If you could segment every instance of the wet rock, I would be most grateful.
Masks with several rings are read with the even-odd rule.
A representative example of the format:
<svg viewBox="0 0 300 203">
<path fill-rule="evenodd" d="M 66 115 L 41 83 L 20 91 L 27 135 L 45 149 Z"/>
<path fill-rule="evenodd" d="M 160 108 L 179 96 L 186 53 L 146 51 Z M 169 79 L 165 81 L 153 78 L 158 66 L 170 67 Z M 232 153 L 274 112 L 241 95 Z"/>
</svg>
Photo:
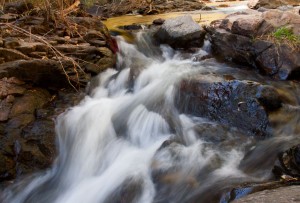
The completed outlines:
<svg viewBox="0 0 300 203">
<path fill-rule="evenodd" d="M 59 62 L 52 60 L 45 60 L 35 59 L 33 60 L 29 60 L 27 61 L 23 60 L 19 60 L 6 63 L 0 65 L 0 78 L 5 77 L 13 77 L 22 78 L 22 80 L 33 83 L 42 87 L 53 88 L 64 87 L 68 87 L 68 82 Z M 62 61 L 66 69 L 71 64 L 67 61 Z"/>
<path fill-rule="evenodd" d="M 252 42 L 250 38 L 244 36 L 240 36 L 235 34 L 231 34 L 231 33 L 225 30 L 221 29 L 214 29 L 212 30 L 208 30 L 209 35 L 211 43 L 212 43 L 212 50 L 216 55 L 220 56 L 226 60 L 236 62 L 240 64 L 252 64 L 254 60 L 252 45 Z"/>
<path fill-rule="evenodd" d="M 144 26 L 139 24 L 134 24 L 130 25 L 126 25 L 117 27 L 124 30 L 134 31 L 138 30 L 142 30 Z"/>
<path fill-rule="evenodd" d="M 257 9 L 261 7 L 263 7 L 271 9 L 277 8 L 284 5 L 290 5 L 295 6 L 299 5 L 299 1 L 297 0 L 250 0 L 247 5 L 248 5 L 248 7 L 253 9 Z"/>
<path fill-rule="evenodd" d="M 106 203 L 125 202 L 133 202 L 137 201 L 143 191 L 143 180 L 135 180 L 134 178 L 132 179 L 128 179 L 124 181 L 124 183 L 116 189 L 113 193 L 114 194 L 109 195 L 104 202 Z"/>
<path fill-rule="evenodd" d="M 195 77 L 190 80 L 186 80 L 182 81 L 177 97 L 177 105 L 181 112 L 208 118 L 214 121 L 243 130 L 246 134 L 250 135 L 265 136 L 269 134 L 270 127 L 268 117 L 268 111 L 273 111 L 281 107 L 281 101 L 278 94 L 274 88 L 254 82 L 234 80 L 230 81 L 223 81 L 218 78 L 215 79 L 215 82 L 204 81 Z"/>
<path fill-rule="evenodd" d="M 300 15 L 293 13 L 294 12 L 275 10 L 270 10 L 265 12 L 261 15 L 264 21 L 260 28 L 258 29 L 260 29 L 259 33 L 261 34 L 265 34 L 270 33 L 276 30 L 276 29 L 284 26 L 290 28 L 293 32 L 293 34 L 298 35 L 300 35 L 300 27 L 298 26 L 300 21 Z"/>
<path fill-rule="evenodd" d="M 29 53 L 29 55 L 30 57 L 40 59 L 48 57 L 47 56 L 47 52 L 33 52 Z"/>
<path fill-rule="evenodd" d="M 201 47 L 204 41 L 205 32 L 200 25 L 195 22 L 192 18 L 191 16 L 185 15 L 187 16 L 183 16 L 171 19 L 166 20 L 163 24 L 154 34 L 154 38 L 160 43 L 167 44 L 174 48 Z"/>
<path fill-rule="evenodd" d="M 291 177 L 289 178 L 292 180 L 300 180 L 300 144 L 299 144 L 283 152 L 278 155 L 278 159 L 274 166 L 273 171 L 274 175 L 278 178 L 282 178 L 287 175 Z"/>
<path fill-rule="evenodd" d="M 159 19 L 155 19 L 153 22 L 153 24 L 157 25 L 161 25 L 166 21 L 164 19 L 160 18 Z"/>
<path fill-rule="evenodd" d="M 236 34 L 249 37 L 255 37 L 258 30 L 263 21 L 261 17 L 259 16 L 254 15 L 250 15 L 246 17 L 248 18 L 239 18 L 235 21 L 233 23 L 231 28 L 231 32 L 234 34 Z"/>
</svg>

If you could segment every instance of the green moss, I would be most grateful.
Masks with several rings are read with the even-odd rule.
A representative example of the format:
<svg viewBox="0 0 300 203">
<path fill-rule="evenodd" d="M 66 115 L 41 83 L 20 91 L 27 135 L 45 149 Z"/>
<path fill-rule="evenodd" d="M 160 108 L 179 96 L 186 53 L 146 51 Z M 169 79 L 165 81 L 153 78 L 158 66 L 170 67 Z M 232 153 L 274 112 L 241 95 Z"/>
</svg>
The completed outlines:
<svg viewBox="0 0 300 203">
<path fill-rule="evenodd" d="M 294 44 L 295 45 L 299 45 L 300 43 L 300 36 L 293 33 L 292 29 L 285 27 L 281 27 L 279 28 L 273 32 L 272 36 L 277 40 L 280 41 Z"/>
</svg>

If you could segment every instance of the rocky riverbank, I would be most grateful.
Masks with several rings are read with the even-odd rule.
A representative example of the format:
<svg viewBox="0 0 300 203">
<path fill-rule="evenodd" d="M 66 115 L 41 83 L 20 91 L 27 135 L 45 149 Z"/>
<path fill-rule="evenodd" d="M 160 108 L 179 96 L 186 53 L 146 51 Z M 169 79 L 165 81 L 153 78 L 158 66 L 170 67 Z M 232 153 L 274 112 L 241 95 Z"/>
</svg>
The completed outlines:
<svg viewBox="0 0 300 203">
<path fill-rule="evenodd" d="M 56 156 L 54 121 L 55 117 L 71 106 L 77 104 L 82 97 L 81 93 L 92 76 L 108 68 L 113 67 L 116 61 L 115 55 L 117 47 L 106 28 L 97 17 L 85 17 L 76 15 L 64 16 L 50 16 L 42 10 L 37 10 L 30 6 L 26 6 L 23 2 L 7 4 L 4 9 L 5 13 L 0 16 L 0 115 L 0 181 L 12 180 L 21 175 L 49 167 Z M 24 7 L 29 9 L 19 10 Z"/>
</svg>

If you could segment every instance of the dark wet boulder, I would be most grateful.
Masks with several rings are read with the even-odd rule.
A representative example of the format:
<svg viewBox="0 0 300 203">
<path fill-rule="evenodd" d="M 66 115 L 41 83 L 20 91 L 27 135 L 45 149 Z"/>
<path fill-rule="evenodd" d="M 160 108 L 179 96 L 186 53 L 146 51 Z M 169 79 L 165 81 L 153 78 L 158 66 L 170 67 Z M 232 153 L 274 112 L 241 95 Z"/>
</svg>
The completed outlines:
<svg viewBox="0 0 300 203">
<path fill-rule="evenodd" d="M 177 105 L 181 112 L 207 118 L 225 125 L 237 128 L 243 130 L 246 134 L 251 135 L 264 136 L 269 134 L 270 127 L 268 117 L 268 112 L 273 111 L 281 107 L 281 101 L 276 90 L 270 86 L 260 84 L 256 82 L 235 80 L 228 81 L 220 80 L 220 78 L 215 78 L 215 82 L 208 81 L 195 77 L 189 80 L 185 80 L 181 82 L 177 98 Z"/>
<path fill-rule="evenodd" d="M 153 21 L 153 24 L 157 25 L 161 25 L 166 21 L 164 19 L 160 18 L 156 19 Z"/>
<path fill-rule="evenodd" d="M 295 180 L 300 179 L 300 144 L 297 145 L 281 153 L 279 153 L 277 162 L 276 162 L 274 167 L 273 170 L 274 175 L 278 178 L 287 179 L 284 177 L 288 176 L 287 180 Z"/>
<path fill-rule="evenodd" d="M 191 16 L 185 15 L 186 16 L 182 16 L 166 20 L 165 21 L 159 29 L 154 33 L 154 37 L 159 43 L 163 44 L 167 44 L 174 48 L 179 48 L 198 47 L 202 46 L 203 42 L 204 42 L 205 32 L 203 28 L 193 20 Z"/>
</svg>

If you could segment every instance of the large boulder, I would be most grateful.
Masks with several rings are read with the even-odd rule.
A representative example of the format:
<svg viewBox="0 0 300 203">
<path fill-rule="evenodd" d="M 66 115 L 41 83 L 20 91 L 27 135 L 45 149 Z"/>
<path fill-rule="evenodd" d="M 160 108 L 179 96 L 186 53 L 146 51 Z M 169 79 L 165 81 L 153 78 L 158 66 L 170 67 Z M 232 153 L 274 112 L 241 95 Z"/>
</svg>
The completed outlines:
<svg viewBox="0 0 300 203">
<path fill-rule="evenodd" d="M 250 0 L 248 3 L 248 7 L 253 9 L 257 9 L 261 7 L 272 9 L 277 8 L 281 6 L 289 5 L 296 6 L 300 5 L 300 4 L 299 0 Z"/>
<path fill-rule="evenodd" d="M 214 22 L 207 29 L 209 38 L 211 42 L 213 52 L 222 58 L 222 59 L 235 62 L 239 64 L 248 65 L 258 69 L 262 73 L 281 80 L 292 79 L 299 79 L 300 65 L 300 58 L 298 57 L 300 53 L 300 49 L 298 44 L 295 44 L 296 47 L 292 47 L 294 44 L 287 41 L 275 41 L 279 40 L 272 36 L 278 29 L 283 27 L 290 30 L 294 36 L 299 36 L 300 32 L 299 28 L 300 16 L 291 12 L 285 12 L 277 10 L 270 10 L 263 13 L 255 11 L 239 13 L 229 16 L 222 20 Z"/>
<path fill-rule="evenodd" d="M 182 16 L 166 20 L 165 21 L 161 27 L 154 33 L 154 37 L 158 42 L 163 44 L 167 44 L 174 48 L 178 48 L 197 47 L 201 46 L 203 43 L 205 35 L 205 32 L 203 28 L 193 20 L 191 16 L 185 15 L 186 16 Z"/>
<path fill-rule="evenodd" d="M 220 77 L 215 77 L 214 79 L 206 80 L 200 75 L 183 81 L 181 83 L 177 97 L 177 106 L 181 112 L 198 116 L 205 117 L 225 125 L 235 127 L 242 130 L 249 135 L 263 136 L 268 135 L 270 127 L 269 124 L 268 113 L 281 107 L 281 100 L 276 90 L 270 86 L 260 84 L 256 82 L 239 80 L 225 80 Z"/>
<path fill-rule="evenodd" d="M 63 70 L 63 68 L 72 67 L 72 63 L 69 61 L 62 61 L 63 66 L 62 67 L 59 61 L 50 60 L 34 59 L 36 60 L 18 60 L 5 63 L 0 65 L 0 78 L 7 77 L 13 77 L 22 78 L 23 81 L 34 83 L 34 84 L 42 87 L 51 88 L 55 87 L 56 88 L 60 88 L 68 86 L 68 83 L 66 79 L 66 75 Z"/>
</svg>

